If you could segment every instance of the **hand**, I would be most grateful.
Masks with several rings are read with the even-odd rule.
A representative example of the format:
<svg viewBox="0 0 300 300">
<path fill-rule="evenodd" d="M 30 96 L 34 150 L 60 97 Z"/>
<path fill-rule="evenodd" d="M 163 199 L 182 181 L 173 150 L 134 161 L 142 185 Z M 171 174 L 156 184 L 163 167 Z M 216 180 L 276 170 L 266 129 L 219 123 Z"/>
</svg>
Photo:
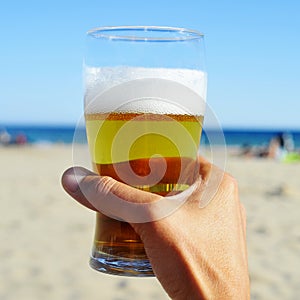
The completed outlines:
<svg viewBox="0 0 300 300">
<path fill-rule="evenodd" d="M 239 200 L 237 184 L 232 177 L 201 158 L 199 174 L 200 175 L 193 192 L 182 206 L 170 215 L 157 221 L 142 223 L 129 223 L 141 238 L 155 274 L 165 290 L 172 299 L 250 299 L 248 268 L 247 263 L 246 234 L 246 221 L 245 210 Z M 85 206 L 94 210 L 100 209 L 109 210 L 123 220 L 130 221 L 131 217 L 128 211 L 121 215 L 119 210 L 110 207 L 111 200 L 118 197 L 130 203 L 136 203 L 138 198 L 140 203 L 152 203 L 159 200 L 160 196 L 132 188 L 109 177 L 100 176 L 85 169 L 76 167 L 66 171 L 62 178 L 63 187 L 72 197 Z M 211 197 L 212 191 L 214 195 L 206 207 L 200 209 L 201 204 L 208 202 L 207 197 Z M 151 206 L 145 206 L 146 214 L 152 215 Z M 76 179 L 74 173 L 80 174 L 80 184 Z"/>
</svg>

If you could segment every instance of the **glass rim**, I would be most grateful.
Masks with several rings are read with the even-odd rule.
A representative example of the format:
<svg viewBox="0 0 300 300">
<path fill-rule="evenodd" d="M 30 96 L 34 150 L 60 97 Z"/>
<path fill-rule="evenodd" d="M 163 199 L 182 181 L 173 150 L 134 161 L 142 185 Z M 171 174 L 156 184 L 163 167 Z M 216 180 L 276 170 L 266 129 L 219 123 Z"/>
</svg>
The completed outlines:
<svg viewBox="0 0 300 300">
<path fill-rule="evenodd" d="M 198 40 L 203 38 L 204 34 L 198 31 L 179 27 L 159 26 L 105 26 L 103 27 L 99 27 L 93 28 L 87 31 L 87 36 L 90 36 L 96 39 L 103 39 L 123 41 L 131 41 L 154 42 L 168 42 L 185 41 Z M 158 32 L 170 33 L 170 36 L 163 37 L 155 36 L 147 36 L 147 32 L 149 33 Z M 129 35 L 127 34 L 120 34 L 125 31 L 128 32 L 143 32 L 146 34 L 143 36 L 139 36 L 136 34 Z M 171 36 L 171 33 L 176 33 L 178 36 Z"/>
</svg>

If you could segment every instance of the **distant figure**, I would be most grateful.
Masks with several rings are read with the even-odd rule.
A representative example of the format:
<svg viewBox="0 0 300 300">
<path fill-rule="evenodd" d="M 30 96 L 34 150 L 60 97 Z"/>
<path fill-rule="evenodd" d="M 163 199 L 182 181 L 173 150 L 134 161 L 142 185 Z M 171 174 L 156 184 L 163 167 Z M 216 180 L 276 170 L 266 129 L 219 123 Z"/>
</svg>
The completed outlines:
<svg viewBox="0 0 300 300">
<path fill-rule="evenodd" d="M 251 145 L 247 143 L 245 143 L 241 145 L 241 150 L 240 155 L 243 156 L 249 156 L 249 157 L 253 156 L 253 150 Z"/>
<path fill-rule="evenodd" d="M 283 134 L 284 146 L 288 152 L 291 152 L 295 150 L 295 147 L 293 137 L 292 135 L 288 133 L 285 133 Z"/>
<path fill-rule="evenodd" d="M 0 134 L 0 145 L 8 145 L 10 144 L 12 140 L 11 136 L 5 129 L 1 129 Z"/>
<path fill-rule="evenodd" d="M 293 151 L 294 149 L 294 144 L 293 139 L 291 135 L 286 133 L 281 133 L 272 139 L 269 146 L 268 157 L 278 160 L 284 160 L 288 153 Z"/>
<path fill-rule="evenodd" d="M 20 133 L 15 136 L 10 135 L 6 130 L 7 129 L 0 129 L 0 145 L 8 146 L 13 145 L 22 145 L 27 144 L 28 140 L 26 135 L 22 133 Z"/>
<path fill-rule="evenodd" d="M 17 135 L 15 141 L 16 144 L 19 145 L 23 145 L 27 143 L 27 139 L 26 135 L 25 135 L 21 133 Z"/>
<path fill-rule="evenodd" d="M 243 144 L 241 147 L 240 156 L 251 157 L 269 158 L 281 161 L 285 160 L 289 154 L 293 153 L 294 149 L 294 143 L 292 135 L 287 133 L 280 133 L 273 137 L 269 143 L 266 147 L 256 148 L 258 147 L 252 147 L 248 144 Z"/>
</svg>

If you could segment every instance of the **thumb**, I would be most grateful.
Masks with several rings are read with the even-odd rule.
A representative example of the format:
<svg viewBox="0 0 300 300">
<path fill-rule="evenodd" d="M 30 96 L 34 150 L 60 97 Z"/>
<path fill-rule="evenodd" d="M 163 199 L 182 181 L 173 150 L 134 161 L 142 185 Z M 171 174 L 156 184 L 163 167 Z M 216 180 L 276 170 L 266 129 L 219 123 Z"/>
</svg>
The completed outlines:
<svg viewBox="0 0 300 300">
<path fill-rule="evenodd" d="M 74 167 L 65 171 L 62 177 L 62 184 L 67 193 L 81 204 L 95 211 L 99 211 L 112 218 L 125 221 L 131 223 L 143 223 L 158 220 L 167 216 L 173 212 L 182 205 L 195 188 L 191 188 L 177 195 L 164 197 L 137 189 L 117 181 L 110 177 L 106 176 L 100 176 L 86 169 L 79 167 Z"/>
</svg>

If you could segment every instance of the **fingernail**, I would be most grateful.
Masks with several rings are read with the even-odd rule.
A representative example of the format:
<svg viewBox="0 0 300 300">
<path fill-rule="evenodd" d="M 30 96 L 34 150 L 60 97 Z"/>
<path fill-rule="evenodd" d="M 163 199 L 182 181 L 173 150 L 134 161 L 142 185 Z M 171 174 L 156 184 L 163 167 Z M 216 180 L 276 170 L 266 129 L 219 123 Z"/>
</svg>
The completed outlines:
<svg viewBox="0 0 300 300">
<path fill-rule="evenodd" d="M 68 170 L 63 176 L 63 185 L 68 191 L 72 193 L 76 193 L 80 188 L 80 182 L 83 180 L 84 176 L 85 175 L 79 174 L 78 173 L 80 172 L 76 172 L 73 168 L 72 170 Z"/>
</svg>

